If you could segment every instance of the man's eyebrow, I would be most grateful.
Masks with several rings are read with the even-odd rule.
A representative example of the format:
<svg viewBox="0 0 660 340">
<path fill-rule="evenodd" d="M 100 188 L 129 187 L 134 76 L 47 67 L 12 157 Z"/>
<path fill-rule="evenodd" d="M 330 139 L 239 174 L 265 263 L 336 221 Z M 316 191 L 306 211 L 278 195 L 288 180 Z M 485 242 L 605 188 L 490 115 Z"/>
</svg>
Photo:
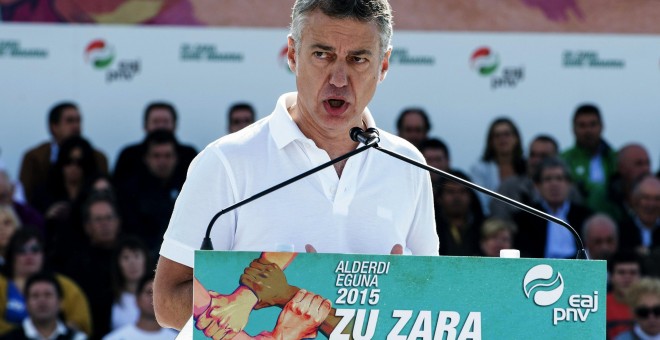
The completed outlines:
<svg viewBox="0 0 660 340">
<path fill-rule="evenodd" d="M 349 51 L 349 55 L 366 55 L 370 56 L 372 55 L 372 51 L 367 49 L 360 49 L 362 50 Z"/>
<path fill-rule="evenodd" d="M 326 45 L 320 44 L 316 43 L 318 44 L 314 44 L 310 47 L 313 49 L 320 49 L 325 51 L 334 52 L 335 50 L 335 48 Z"/>
<path fill-rule="evenodd" d="M 325 51 L 331 52 L 335 52 L 337 50 L 333 47 L 321 44 L 314 44 L 310 47 L 313 49 L 319 49 Z M 361 49 L 357 50 L 349 51 L 348 55 L 366 55 L 370 56 L 373 54 L 371 50 L 367 49 Z"/>
</svg>

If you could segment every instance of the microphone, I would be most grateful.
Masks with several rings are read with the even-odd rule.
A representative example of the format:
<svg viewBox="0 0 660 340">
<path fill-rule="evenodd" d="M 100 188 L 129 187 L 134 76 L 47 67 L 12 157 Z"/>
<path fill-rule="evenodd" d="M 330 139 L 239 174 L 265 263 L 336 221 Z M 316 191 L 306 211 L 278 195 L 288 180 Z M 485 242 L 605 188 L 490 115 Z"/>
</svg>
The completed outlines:
<svg viewBox="0 0 660 340">
<path fill-rule="evenodd" d="M 374 128 L 370 128 L 365 131 L 358 127 L 353 127 L 350 132 L 351 138 L 355 141 L 368 145 L 366 142 L 371 142 L 374 149 L 382 152 L 403 161 L 439 175 L 446 179 L 456 182 L 506 203 L 545 220 L 553 222 L 562 226 L 571 232 L 577 245 L 578 250 L 576 259 L 589 259 L 582 240 L 578 232 L 568 223 L 560 219 L 546 213 L 505 196 L 453 175 L 419 162 L 397 153 L 380 147 L 377 144 L 379 140 L 378 131 Z"/>
<path fill-rule="evenodd" d="M 352 140 L 358 142 L 365 144 L 365 145 L 320 165 L 301 174 L 275 185 L 222 210 L 213 216 L 208 226 L 200 250 L 214 250 L 210 236 L 211 231 L 217 219 L 224 214 L 279 189 L 341 161 L 349 158 L 368 149 L 376 146 L 379 141 L 379 134 L 377 130 L 373 128 L 367 129 L 366 132 L 360 128 L 354 126 L 349 133 Z"/>
<path fill-rule="evenodd" d="M 380 141 L 379 135 L 379 131 L 373 127 L 369 128 L 365 131 L 359 127 L 354 127 L 350 130 L 349 134 L 352 140 L 356 142 L 362 143 L 366 145 L 372 145 L 376 146 Z"/>
</svg>

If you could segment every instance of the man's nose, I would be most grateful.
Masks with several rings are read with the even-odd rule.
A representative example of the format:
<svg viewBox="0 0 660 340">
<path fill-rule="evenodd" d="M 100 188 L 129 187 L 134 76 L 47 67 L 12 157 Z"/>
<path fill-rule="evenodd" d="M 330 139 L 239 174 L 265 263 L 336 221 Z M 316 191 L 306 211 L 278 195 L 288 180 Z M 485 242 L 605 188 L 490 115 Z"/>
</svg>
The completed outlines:
<svg viewBox="0 0 660 340">
<path fill-rule="evenodd" d="M 331 72 L 330 77 L 330 84 L 331 84 L 337 87 L 345 87 L 348 83 L 348 73 L 347 66 L 345 62 L 337 61 L 339 62 L 335 62 L 330 71 Z"/>
</svg>

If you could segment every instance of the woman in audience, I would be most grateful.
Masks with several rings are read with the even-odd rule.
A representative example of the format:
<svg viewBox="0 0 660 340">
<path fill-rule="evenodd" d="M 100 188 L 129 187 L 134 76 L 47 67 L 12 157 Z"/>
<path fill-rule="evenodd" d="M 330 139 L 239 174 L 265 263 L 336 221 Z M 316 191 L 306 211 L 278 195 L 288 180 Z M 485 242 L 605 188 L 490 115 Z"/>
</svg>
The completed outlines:
<svg viewBox="0 0 660 340">
<path fill-rule="evenodd" d="M 526 166 L 519 132 L 513 121 L 507 118 L 499 118 L 492 122 L 488 130 L 486 147 L 481 159 L 471 167 L 470 172 L 471 177 L 475 183 L 493 191 L 496 191 L 503 180 L 514 175 L 521 175 L 525 174 Z M 489 216 L 489 205 L 490 197 L 484 194 L 478 193 L 485 214 Z"/>
<path fill-rule="evenodd" d="M 120 242 L 115 252 L 116 256 L 113 265 L 113 283 L 114 302 L 112 306 L 112 331 L 125 325 L 134 323 L 138 320 L 139 314 L 136 297 L 137 286 L 141 278 L 146 274 L 149 267 L 148 250 L 141 240 L 132 236 L 128 236 Z"/>
<path fill-rule="evenodd" d="M 20 221 L 12 206 L 8 205 L 0 205 L 0 268 L 4 266 L 5 263 L 6 251 L 9 241 L 14 233 L 20 226 Z"/>
<path fill-rule="evenodd" d="M 643 278 L 631 286 L 626 295 L 627 302 L 633 312 L 635 323 L 632 330 L 623 333 L 616 337 L 615 340 L 655 339 L 660 339 L 660 279 L 654 278 Z"/>
<path fill-rule="evenodd" d="M 60 147 L 57 160 L 50 171 L 48 184 L 35 199 L 37 208 L 44 213 L 46 220 L 45 247 L 48 255 L 55 265 L 63 264 L 64 259 L 69 256 L 71 251 L 79 247 L 84 239 L 82 220 L 81 207 L 91 189 L 93 181 L 97 176 L 98 170 L 94 156 L 94 151 L 89 143 L 82 137 L 74 136 L 64 141 Z"/>
<path fill-rule="evenodd" d="M 32 275 L 40 272 L 45 269 L 43 245 L 40 235 L 36 230 L 30 227 L 23 227 L 15 232 L 11 239 L 7 248 L 6 264 L 3 269 L 4 276 L 0 276 L 0 325 L 0 334 L 4 334 L 12 328 L 20 324 L 27 315 L 24 294 L 24 286 L 28 278 Z M 61 307 L 67 325 L 91 335 L 91 320 L 88 303 L 84 294 L 77 284 L 67 277 L 56 273 L 56 278 L 62 287 L 63 295 Z"/>
<path fill-rule="evenodd" d="M 511 249 L 513 241 L 513 235 L 516 229 L 515 224 L 499 218 L 488 218 L 482 225 L 481 229 L 480 248 L 483 256 L 494 257 L 500 257 L 500 250 L 505 249 Z"/>
</svg>

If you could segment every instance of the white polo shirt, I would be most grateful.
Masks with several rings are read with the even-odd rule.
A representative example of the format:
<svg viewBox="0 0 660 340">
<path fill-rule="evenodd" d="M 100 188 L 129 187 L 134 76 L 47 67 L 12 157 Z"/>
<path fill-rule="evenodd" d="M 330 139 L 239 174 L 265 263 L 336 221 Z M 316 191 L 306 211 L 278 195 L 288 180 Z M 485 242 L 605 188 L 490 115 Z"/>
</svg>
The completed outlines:
<svg viewBox="0 0 660 340">
<path fill-rule="evenodd" d="M 376 150 L 370 149 L 348 159 L 340 179 L 332 166 L 260 198 L 222 216 L 216 222 L 210 234 L 215 250 L 282 251 L 305 252 L 305 244 L 312 244 L 318 252 L 341 253 L 388 254 L 395 244 L 403 245 L 405 253 L 421 255 L 438 255 L 438 238 L 436 233 L 430 177 L 427 172 Z M 194 250 L 200 248 L 209 221 L 217 212 L 268 188 L 330 160 L 326 151 L 318 148 L 312 140 L 304 136 L 286 110 L 296 102 L 296 92 L 280 96 L 274 111 L 271 115 L 236 133 L 225 136 L 208 145 L 191 163 L 186 181 L 176 203 L 161 249 L 160 254 L 176 262 L 193 267 Z M 422 162 L 424 156 L 408 142 L 381 130 L 380 146 Z M 375 127 L 372 115 L 366 110 L 367 126 Z"/>
</svg>

